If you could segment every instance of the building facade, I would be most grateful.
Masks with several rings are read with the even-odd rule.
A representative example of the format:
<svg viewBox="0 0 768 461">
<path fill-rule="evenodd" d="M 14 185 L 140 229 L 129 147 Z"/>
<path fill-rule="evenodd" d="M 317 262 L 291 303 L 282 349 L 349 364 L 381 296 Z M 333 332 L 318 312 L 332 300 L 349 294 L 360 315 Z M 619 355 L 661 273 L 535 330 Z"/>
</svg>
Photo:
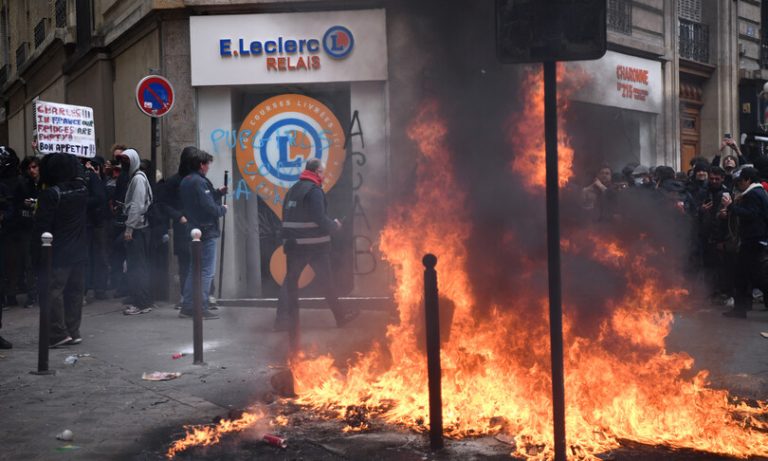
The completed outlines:
<svg viewBox="0 0 768 461">
<path fill-rule="evenodd" d="M 386 1 L 104 0 L 0 0 L 0 34 L 4 43 L 0 55 L 0 141 L 30 156 L 35 99 L 93 107 L 98 153 L 109 157 L 112 143 L 130 144 L 148 159 L 153 151 L 150 119 L 136 107 L 137 83 L 148 74 L 162 74 L 175 86 L 174 108 L 158 122 L 154 151 L 158 169 L 168 176 L 176 170 L 182 147 L 196 144 L 216 156 L 210 176 L 217 186 L 229 172 L 233 212 L 227 216 L 223 292 L 227 298 L 275 297 L 284 271 L 276 223 L 280 220 L 280 195 L 296 176 L 297 158 L 316 155 L 328 162 L 333 184 L 329 194 L 333 215 L 346 218 L 345 233 L 333 250 L 343 294 L 354 296 L 387 296 L 391 272 L 377 250 L 378 236 L 386 221 L 387 203 L 408 193 L 408 179 L 414 168 L 413 144 L 405 134 L 413 115 L 429 94 L 438 94 L 448 80 L 480 94 L 483 84 L 502 93 L 519 71 L 496 63 L 493 32 L 494 2 L 472 2 L 472 9 L 458 2 L 439 8 L 429 2 Z M 743 134 L 753 141 L 761 132 L 761 87 L 768 75 L 763 25 L 766 12 L 761 2 L 742 0 L 608 0 L 608 54 L 596 63 L 569 63 L 590 75 L 590 84 L 574 94 L 569 129 L 575 151 L 589 157 L 585 164 L 607 163 L 617 169 L 629 162 L 684 168 L 695 155 L 714 156 L 724 133 Z M 307 294 L 313 294 L 312 274 L 306 274 Z"/>
</svg>

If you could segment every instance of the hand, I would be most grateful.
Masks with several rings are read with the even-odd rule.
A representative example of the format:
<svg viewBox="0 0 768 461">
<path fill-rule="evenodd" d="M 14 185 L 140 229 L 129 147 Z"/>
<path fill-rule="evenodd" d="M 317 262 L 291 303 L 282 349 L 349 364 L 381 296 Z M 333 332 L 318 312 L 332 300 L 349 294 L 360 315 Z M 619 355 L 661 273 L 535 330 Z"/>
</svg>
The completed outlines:
<svg viewBox="0 0 768 461">
<path fill-rule="evenodd" d="M 338 219 L 334 219 L 334 223 L 336 224 L 336 229 L 337 231 L 341 229 L 342 228 L 342 224 Z"/>
<path fill-rule="evenodd" d="M 132 232 L 130 232 L 126 230 L 123 235 L 124 241 L 128 242 L 132 241 Z"/>
<path fill-rule="evenodd" d="M 32 207 L 34 206 L 34 202 L 33 199 L 31 199 L 27 198 L 29 199 L 24 199 L 24 205 L 27 207 Z"/>
<path fill-rule="evenodd" d="M 218 189 L 218 191 L 223 195 L 224 195 L 228 193 L 228 186 L 224 186 Z"/>
<path fill-rule="evenodd" d="M 187 224 L 188 221 L 186 217 L 184 216 L 183 216 L 179 218 L 179 223 L 182 224 Z"/>
<path fill-rule="evenodd" d="M 222 204 L 224 205 L 220 205 L 226 210 L 228 210 L 228 205 L 226 204 Z"/>
<path fill-rule="evenodd" d="M 707 201 L 709 202 L 706 202 L 701 206 L 701 210 L 705 211 L 709 211 L 713 206 L 713 204 L 711 201 Z"/>
<path fill-rule="evenodd" d="M 679 211 L 684 213 L 685 211 L 685 203 L 682 201 L 677 201 L 675 204 L 676 207 Z"/>
<path fill-rule="evenodd" d="M 733 200 L 732 199 L 729 195 L 723 195 L 721 199 L 721 203 L 724 208 L 726 208 L 731 205 Z"/>
</svg>

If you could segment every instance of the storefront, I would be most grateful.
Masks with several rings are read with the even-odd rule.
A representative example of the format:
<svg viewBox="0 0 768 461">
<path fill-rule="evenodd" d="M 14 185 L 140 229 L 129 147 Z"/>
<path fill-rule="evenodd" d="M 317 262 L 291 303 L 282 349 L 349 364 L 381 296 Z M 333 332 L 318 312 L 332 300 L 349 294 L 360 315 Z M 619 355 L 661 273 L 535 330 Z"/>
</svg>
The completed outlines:
<svg viewBox="0 0 768 461">
<path fill-rule="evenodd" d="M 200 16 L 190 17 L 191 79 L 196 95 L 198 145 L 215 156 L 209 177 L 216 186 L 222 185 L 225 171 L 230 171 L 230 211 L 225 219 L 226 241 L 223 256 L 223 297 L 228 298 L 276 297 L 286 269 L 278 232 L 285 192 L 295 182 L 307 159 L 317 157 L 327 163 L 326 190 L 330 215 L 344 221 L 342 233 L 334 240 L 332 256 L 340 294 L 354 296 L 385 296 L 389 272 L 376 253 L 377 240 L 385 218 L 388 177 L 387 39 L 385 10 L 371 10 L 298 13 Z M 302 277 L 305 297 L 318 292 L 309 268 Z"/>
<path fill-rule="evenodd" d="M 656 155 L 660 149 L 657 134 L 663 132 L 662 124 L 663 90 L 662 67 L 660 62 L 608 51 L 604 57 L 596 61 L 567 63 L 566 70 L 576 80 L 583 80 L 584 84 L 571 95 L 571 104 L 568 110 L 567 120 L 568 132 L 577 156 L 575 163 L 577 176 L 588 177 L 602 164 L 610 165 L 616 172 L 629 162 L 634 162 L 649 166 L 665 163 Z"/>
</svg>

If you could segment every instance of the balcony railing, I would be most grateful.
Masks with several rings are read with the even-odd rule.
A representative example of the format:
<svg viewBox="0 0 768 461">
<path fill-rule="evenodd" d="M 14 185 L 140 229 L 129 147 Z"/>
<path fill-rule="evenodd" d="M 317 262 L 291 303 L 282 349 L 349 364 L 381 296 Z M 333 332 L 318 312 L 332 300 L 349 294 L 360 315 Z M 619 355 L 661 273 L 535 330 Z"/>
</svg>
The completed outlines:
<svg viewBox="0 0 768 461">
<path fill-rule="evenodd" d="M 679 18 L 679 37 L 680 57 L 698 62 L 709 63 L 709 28 L 707 25 Z"/>
<path fill-rule="evenodd" d="M 607 24 L 609 29 L 623 34 L 630 35 L 632 34 L 632 4 L 631 0 L 608 0 L 607 9 Z"/>
<path fill-rule="evenodd" d="M 17 69 L 21 67 L 27 59 L 28 55 L 28 42 L 22 42 L 18 48 L 17 46 L 16 53 L 16 67 Z"/>
<path fill-rule="evenodd" d="M 41 43 L 45 40 L 46 36 L 46 18 L 42 18 L 37 24 L 34 29 L 34 42 L 35 48 L 39 47 Z"/>
<path fill-rule="evenodd" d="M 67 15 L 66 0 L 55 0 L 55 26 L 58 28 L 63 28 L 67 26 Z"/>
<path fill-rule="evenodd" d="M 0 87 L 2 87 L 7 82 L 8 78 L 8 66 L 7 64 L 0 68 Z"/>
</svg>

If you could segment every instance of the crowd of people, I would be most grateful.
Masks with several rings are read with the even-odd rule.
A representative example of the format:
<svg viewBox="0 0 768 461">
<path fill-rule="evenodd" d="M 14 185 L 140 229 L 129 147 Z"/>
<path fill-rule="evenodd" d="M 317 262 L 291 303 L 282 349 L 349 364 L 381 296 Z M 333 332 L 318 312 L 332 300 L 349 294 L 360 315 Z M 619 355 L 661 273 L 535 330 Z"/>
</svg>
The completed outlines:
<svg viewBox="0 0 768 461">
<path fill-rule="evenodd" d="M 635 163 L 628 164 L 619 173 L 604 165 L 598 170 L 592 183 L 582 190 L 582 208 L 594 221 L 609 221 L 621 218 L 622 214 L 639 201 L 653 204 L 654 209 L 649 211 L 660 220 L 659 210 L 667 209 L 675 222 L 667 223 L 667 228 L 682 234 L 678 241 L 683 243 L 687 260 L 685 271 L 695 280 L 701 280 L 713 302 L 721 304 L 727 308 L 722 314 L 727 317 L 746 318 L 754 300 L 759 300 L 764 292 L 768 298 L 768 195 L 768 158 L 759 156 L 748 160 L 742 155 L 737 143 L 728 136 L 722 140 L 720 151 L 712 160 L 697 156 L 691 160 L 688 172 L 676 172 L 669 166 L 649 167 Z"/>
<path fill-rule="evenodd" d="M 212 294 L 216 254 L 216 240 L 219 236 L 219 220 L 228 210 L 220 201 L 227 192 L 226 187 L 216 189 L 205 176 L 214 157 L 192 146 L 182 150 L 178 172 L 164 181 L 149 160 L 141 159 L 137 150 L 116 144 L 111 150 L 112 158 L 82 158 L 60 153 L 30 156 L 21 160 L 13 148 L 0 146 L 0 329 L 3 309 L 21 304 L 28 308 L 39 302 L 38 283 L 41 256 L 41 235 L 47 231 L 53 235 L 51 271 L 48 281 L 47 297 L 51 315 L 49 334 L 50 347 L 81 344 L 80 326 L 86 294 L 92 291 L 94 299 L 106 299 L 110 296 L 125 298 L 124 315 L 148 314 L 155 306 L 154 274 L 158 267 L 155 258 L 167 250 L 169 226 L 173 229 L 174 253 L 178 260 L 180 286 L 179 317 L 192 317 L 192 289 L 190 255 L 190 230 L 198 227 L 202 232 L 203 319 L 216 319 Z M 11 349 L 13 344 L 0 336 L 0 349 Z"/>
</svg>

